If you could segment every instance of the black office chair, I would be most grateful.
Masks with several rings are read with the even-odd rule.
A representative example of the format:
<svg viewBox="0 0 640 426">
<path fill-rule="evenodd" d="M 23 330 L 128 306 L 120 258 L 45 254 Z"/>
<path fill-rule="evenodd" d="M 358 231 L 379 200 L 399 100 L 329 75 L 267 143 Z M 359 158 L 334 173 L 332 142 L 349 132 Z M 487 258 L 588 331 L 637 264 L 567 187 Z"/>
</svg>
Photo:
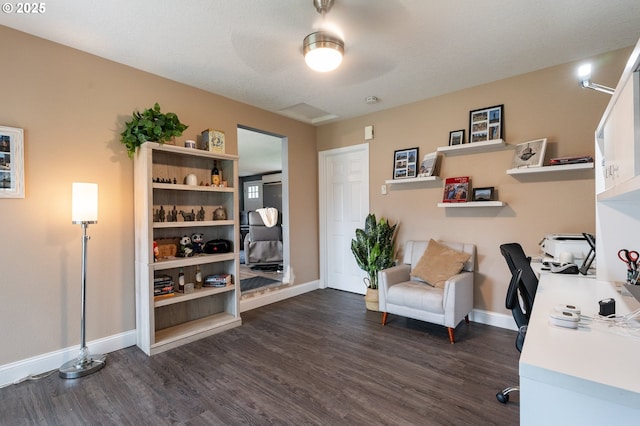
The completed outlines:
<svg viewBox="0 0 640 426">
<path fill-rule="evenodd" d="M 519 243 L 509 243 L 500 245 L 500 252 L 504 257 L 511 273 L 512 277 L 518 269 L 522 269 L 522 280 L 530 298 L 527 302 L 530 306 L 533 306 L 533 300 L 534 300 L 538 285 L 538 279 L 531 266 L 531 258 L 527 256 Z"/>
<path fill-rule="evenodd" d="M 532 298 L 526 288 L 522 279 L 523 270 L 517 268 L 510 281 L 505 302 L 506 308 L 511 310 L 518 329 L 518 333 L 516 338 L 515 345 L 518 351 L 521 352 L 523 346 L 530 315 L 532 304 Z M 520 390 L 518 386 L 510 386 L 497 393 L 496 396 L 499 402 L 506 404 L 509 400 L 509 393 Z"/>
</svg>

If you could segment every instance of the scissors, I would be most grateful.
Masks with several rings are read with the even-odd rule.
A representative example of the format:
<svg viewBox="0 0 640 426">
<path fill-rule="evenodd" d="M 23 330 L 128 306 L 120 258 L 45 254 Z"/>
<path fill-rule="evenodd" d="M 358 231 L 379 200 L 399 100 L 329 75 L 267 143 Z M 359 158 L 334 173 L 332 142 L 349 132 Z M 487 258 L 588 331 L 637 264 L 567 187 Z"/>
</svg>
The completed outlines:
<svg viewBox="0 0 640 426">
<path fill-rule="evenodd" d="M 618 258 L 622 261 L 627 264 L 628 271 L 636 271 L 638 268 L 638 261 L 640 257 L 639 253 L 636 251 L 631 251 L 626 249 L 622 249 L 618 251 Z"/>
</svg>

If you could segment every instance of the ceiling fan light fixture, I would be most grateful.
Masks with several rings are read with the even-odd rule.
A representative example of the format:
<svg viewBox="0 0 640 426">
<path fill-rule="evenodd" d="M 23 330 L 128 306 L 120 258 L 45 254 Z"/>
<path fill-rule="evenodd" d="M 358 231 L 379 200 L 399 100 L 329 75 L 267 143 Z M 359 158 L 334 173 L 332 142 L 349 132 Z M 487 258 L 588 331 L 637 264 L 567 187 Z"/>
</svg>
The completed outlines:
<svg viewBox="0 0 640 426">
<path fill-rule="evenodd" d="M 307 35 L 303 42 L 303 52 L 305 57 L 305 61 L 310 68 L 318 72 L 327 72 L 335 70 L 342 62 L 344 51 L 344 42 L 330 33 L 320 31 Z"/>
</svg>

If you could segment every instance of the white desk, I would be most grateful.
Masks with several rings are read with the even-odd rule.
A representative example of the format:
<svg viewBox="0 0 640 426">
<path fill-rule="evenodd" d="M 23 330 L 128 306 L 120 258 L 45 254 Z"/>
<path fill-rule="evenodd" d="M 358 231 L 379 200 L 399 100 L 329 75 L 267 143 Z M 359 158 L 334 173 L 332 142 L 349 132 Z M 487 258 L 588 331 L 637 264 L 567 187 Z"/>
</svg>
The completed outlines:
<svg viewBox="0 0 640 426">
<path fill-rule="evenodd" d="M 598 300 L 614 298 L 616 302 L 616 315 L 622 315 L 637 309 L 640 305 L 634 298 L 621 295 L 612 284 L 584 277 L 542 273 L 526 337 L 519 364 L 520 384 L 520 424 L 525 425 L 640 425 L 640 337 L 622 336 L 619 328 L 612 329 L 601 323 L 594 323 L 578 329 L 570 329 L 554 326 L 549 323 L 549 314 L 557 304 L 577 304 L 585 315 L 595 316 L 599 309 Z"/>
</svg>

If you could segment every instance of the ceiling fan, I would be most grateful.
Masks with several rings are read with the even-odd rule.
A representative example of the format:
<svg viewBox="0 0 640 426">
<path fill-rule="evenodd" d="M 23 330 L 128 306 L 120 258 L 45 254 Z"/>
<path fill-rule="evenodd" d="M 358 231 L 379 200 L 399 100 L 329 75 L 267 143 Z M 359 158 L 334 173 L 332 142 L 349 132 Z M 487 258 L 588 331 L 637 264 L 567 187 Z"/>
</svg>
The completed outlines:
<svg viewBox="0 0 640 426">
<path fill-rule="evenodd" d="M 310 68 L 318 72 L 327 72 L 335 70 L 341 64 L 344 52 L 344 41 L 337 35 L 327 30 L 321 30 L 312 33 L 306 36 L 303 41 L 303 53 L 305 57 L 305 61 Z M 321 15 L 323 20 L 334 4 L 334 0 L 312 0 L 316 9 Z"/>
<path fill-rule="evenodd" d="M 266 76 L 300 75 L 300 66 L 306 62 L 300 60 L 300 55 L 304 55 L 304 48 L 299 41 L 314 33 L 328 33 L 343 45 L 344 55 L 340 73 L 313 73 L 322 78 L 330 77 L 335 84 L 351 84 L 355 82 L 361 83 L 385 73 L 396 66 L 397 62 L 392 58 L 380 55 L 380 48 L 384 45 L 401 43 L 405 33 L 411 32 L 416 23 L 401 0 L 372 1 L 368 0 L 312 0 L 312 10 L 300 2 L 292 7 L 285 0 L 281 3 L 275 2 L 267 6 L 258 6 L 268 27 L 252 26 L 239 26 L 232 34 L 232 42 L 239 58 L 261 75 Z"/>
</svg>

